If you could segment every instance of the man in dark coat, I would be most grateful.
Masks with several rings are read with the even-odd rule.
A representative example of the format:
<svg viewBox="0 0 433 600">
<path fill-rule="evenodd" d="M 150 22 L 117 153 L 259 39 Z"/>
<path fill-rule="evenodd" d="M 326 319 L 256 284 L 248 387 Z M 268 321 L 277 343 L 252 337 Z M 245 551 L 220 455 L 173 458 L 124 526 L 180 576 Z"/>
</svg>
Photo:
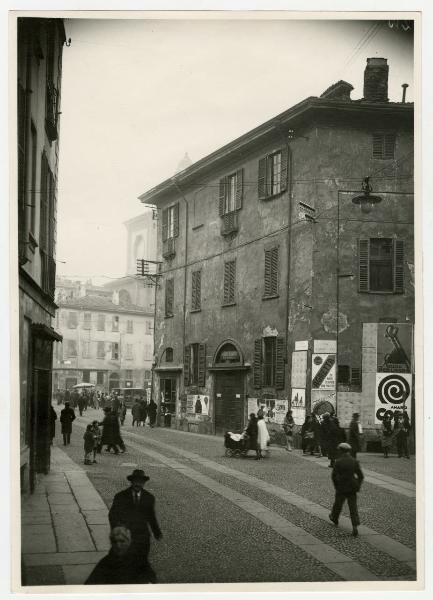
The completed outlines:
<svg viewBox="0 0 433 600">
<path fill-rule="evenodd" d="M 75 419 L 75 414 L 74 410 L 70 407 L 69 402 L 65 402 L 65 408 L 61 411 L 60 418 L 61 428 L 61 432 L 63 436 L 63 441 L 64 445 L 70 445 L 70 438 L 72 430 L 72 423 Z"/>
<path fill-rule="evenodd" d="M 340 441 L 339 437 L 339 429 L 336 423 L 331 417 L 330 413 L 324 413 L 321 426 L 322 436 L 329 460 L 330 460 L 329 467 L 334 467 L 335 461 L 337 454 L 337 447 Z"/>
<path fill-rule="evenodd" d="M 147 409 L 149 420 L 150 427 L 152 427 L 155 425 L 157 410 L 157 406 L 153 399 L 149 402 Z"/>
<path fill-rule="evenodd" d="M 353 458 L 356 458 L 358 452 L 360 452 L 361 448 L 360 424 L 359 421 L 359 413 L 353 413 L 351 421 L 349 427 L 349 444 L 351 445 Z"/>
<path fill-rule="evenodd" d="M 350 445 L 346 443 L 340 443 L 338 446 L 341 455 L 335 462 L 332 474 L 332 479 L 335 489 L 335 499 L 333 507 L 329 517 L 334 524 L 338 526 L 338 520 L 344 503 L 347 498 L 353 530 L 353 536 L 358 536 L 358 525 L 360 524 L 357 506 L 357 494 L 360 490 L 361 484 L 364 478 L 359 462 L 350 455 L 352 449 Z"/>
<path fill-rule="evenodd" d="M 112 506 L 109 512 L 109 521 L 112 529 L 117 526 L 124 526 L 131 532 L 132 540 L 135 550 L 143 564 L 148 564 L 148 556 L 150 548 L 150 535 L 149 526 L 154 536 L 158 540 L 162 537 L 162 533 L 155 515 L 155 499 L 153 495 L 143 489 L 144 483 L 150 479 L 145 475 L 143 470 L 137 469 L 126 478 L 130 481 L 131 486 L 115 495 Z"/>
<path fill-rule="evenodd" d="M 84 394 L 80 394 L 77 401 L 78 406 L 80 415 L 81 417 L 83 413 L 83 411 L 85 408 L 85 404 L 86 402 Z"/>
<path fill-rule="evenodd" d="M 117 415 L 113 414 L 110 407 L 104 408 L 105 416 L 103 422 L 101 423 L 102 427 L 101 446 L 106 445 L 109 452 L 114 448 L 115 455 L 119 453 L 118 445 L 124 452 L 124 444 L 120 434 L 120 427 Z"/>
</svg>

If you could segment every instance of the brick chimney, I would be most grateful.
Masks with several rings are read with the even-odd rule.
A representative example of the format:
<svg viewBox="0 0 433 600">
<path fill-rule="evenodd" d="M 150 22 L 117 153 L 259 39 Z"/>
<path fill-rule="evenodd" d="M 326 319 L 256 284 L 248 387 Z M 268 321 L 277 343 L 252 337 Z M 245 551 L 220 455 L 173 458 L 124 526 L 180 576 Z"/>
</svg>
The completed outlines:
<svg viewBox="0 0 433 600">
<path fill-rule="evenodd" d="M 367 58 L 367 65 L 364 72 L 364 100 L 371 102 L 388 102 L 388 77 L 389 67 L 387 63 L 387 59 L 381 58 Z"/>
</svg>

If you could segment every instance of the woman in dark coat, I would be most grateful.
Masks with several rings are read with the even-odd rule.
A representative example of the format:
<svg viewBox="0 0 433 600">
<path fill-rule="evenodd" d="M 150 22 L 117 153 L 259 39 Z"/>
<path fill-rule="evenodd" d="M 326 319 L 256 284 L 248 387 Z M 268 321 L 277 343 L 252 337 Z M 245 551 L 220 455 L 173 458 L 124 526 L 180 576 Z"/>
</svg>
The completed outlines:
<svg viewBox="0 0 433 600">
<path fill-rule="evenodd" d="M 358 451 L 359 452 L 361 448 L 360 430 L 359 423 L 359 413 L 353 413 L 351 421 L 349 427 L 349 443 L 352 448 L 351 453 L 355 459 Z"/>
<path fill-rule="evenodd" d="M 255 450 L 257 458 L 259 454 L 257 439 L 258 435 L 257 418 L 255 414 L 251 412 L 249 421 L 245 431 L 248 437 L 247 445 L 247 449 Z"/>
<path fill-rule="evenodd" d="M 155 423 L 157 411 L 157 406 L 153 399 L 151 400 L 147 408 L 147 410 L 149 417 L 149 423 L 151 427 L 153 427 Z"/>
<path fill-rule="evenodd" d="M 310 415 L 307 415 L 301 429 L 302 446 L 303 454 L 307 454 L 308 450 L 312 456 L 313 454 L 315 442 L 314 439 L 314 424 Z"/>
<path fill-rule="evenodd" d="M 113 447 L 115 454 L 119 453 L 118 445 L 122 448 L 123 444 L 120 434 L 120 427 L 118 419 L 116 415 L 111 412 L 111 408 L 108 407 L 104 409 L 105 415 L 103 422 L 101 423 L 102 427 L 101 445 L 107 445 L 106 451 L 110 452 Z"/>
<path fill-rule="evenodd" d="M 145 424 L 147 417 L 148 412 L 147 411 L 147 405 L 145 401 L 141 399 L 140 404 L 140 417 L 139 419 L 143 426 L 145 426 Z"/>
<path fill-rule="evenodd" d="M 324 413 L 321 427 L 322 429 L 322 436 L 327 448 L 327 455 L 330 461 L 328 467 L 333 467 L 338 453 L 337 447 L 339 443 L 340 433 L 338 423 L 335 423 L 335 420 L 331 418 L 330 413 Z"/>
</svg>

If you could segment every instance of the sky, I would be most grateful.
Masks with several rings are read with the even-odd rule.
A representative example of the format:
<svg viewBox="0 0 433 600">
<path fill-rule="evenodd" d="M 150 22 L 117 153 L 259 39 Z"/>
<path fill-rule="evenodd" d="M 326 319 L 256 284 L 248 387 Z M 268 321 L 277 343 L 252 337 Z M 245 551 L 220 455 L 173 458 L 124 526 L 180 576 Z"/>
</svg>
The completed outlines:
<svg viewBox="0 0 433 600">
<path fill-rule="evenodd" d="M 126 274 L 126 230 L 122 222 L 143 212 L 143 206 L 136 197 L 173 174 L 186 151 L 194 162 L 309 96 L 318 96 L 334 82 L 343 79 L 354 85 L 353 100 L 363 96 L 363 75 L 367 57 L 387 57 L 389 66 L 389 99 L 401 101 L 403 83 L 408 83 L 407 101 L 413 101 L 413 39 L 409 32 L 389 26 L 388 21 L 248 19 L 188 19 L 111 20 L 69 19 L 64 23 L 72 45 L 64 48 L 63 66 L 58 193 L 58 225 L 57 268 L 60 275 L 80 279 L 92 278 L 101 283 Z"/>
</svg>

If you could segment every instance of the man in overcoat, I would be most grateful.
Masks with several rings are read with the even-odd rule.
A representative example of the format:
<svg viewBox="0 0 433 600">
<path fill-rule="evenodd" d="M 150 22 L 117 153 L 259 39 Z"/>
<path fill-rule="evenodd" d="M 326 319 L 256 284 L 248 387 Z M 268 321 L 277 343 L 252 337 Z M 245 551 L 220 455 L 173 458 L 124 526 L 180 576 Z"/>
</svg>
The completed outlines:
<svg viewBox="0 0 433 600">
<path fill-rule="evenodd" d="M 60 415 L 61 431 L 63 437 L 63 441 L 64 445 L 70 445 L 70 438 L 72 430 L 72 423 L 75 419 L 75 414 L 74 410 L 70 407 L 69 402 L 65 402 L 65 408 L 61 411 Z"/>
<path fill-rule="evenodd" d="M 346 443 L 340 443 L 338 446 L 341 455 L 335 462 L 332 473 L 332 479 L 335 489 L 335 499 L 333 507 L 329 517 L 334 524 L 338 526 L 338 520 L 344 503 L 347 498 L 352 526 L 352 532 L 354 537 L 358 536 L 358 526 L 360 523 L 357 506 L 357 494 L 360 490 L 361 484 L 364 478 L 363 474 L 358 461 L 351 456 L 351 446 Z"/>
<path fill-rule="evenodd" d="M 144 490 L 143 486 L 149 479 L 141 469 L 135 469 L 132 474 L 126 477 L 131 483 L 130 487 L 116 494 L 109 512 L 109 520 L 111 528 L 122 526 L 126 527 L 131 533 L 134 550 L 143 562 L 144 564 L 148 564 L 148 556 L 150 548 L 150 535 L 149 526 L 152 531 L 153 535 L 157 540 L 161 539 L 162 535 L 155 513 L 155 497 L 150 493 Z"/>
</svg>

